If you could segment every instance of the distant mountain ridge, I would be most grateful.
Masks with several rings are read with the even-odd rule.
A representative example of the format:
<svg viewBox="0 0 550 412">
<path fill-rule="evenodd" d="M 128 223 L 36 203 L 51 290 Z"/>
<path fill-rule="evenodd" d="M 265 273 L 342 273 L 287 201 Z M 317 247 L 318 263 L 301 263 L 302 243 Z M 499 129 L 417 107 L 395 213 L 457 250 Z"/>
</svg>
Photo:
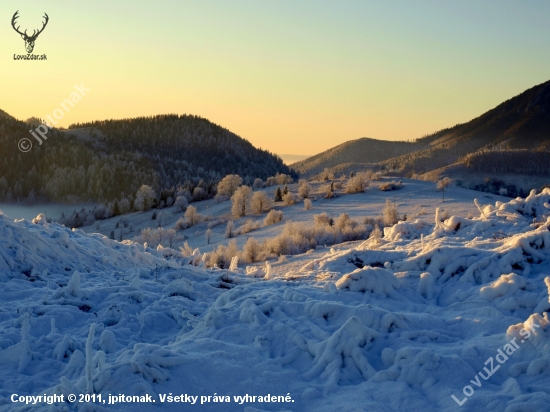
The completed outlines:
<svg viewBox="0 0 550 412">
<path fill-rule="evenodd" d="M 302 174 L 308 176 L 315 175 L 322 172 L 325 169 L 330 169 L 345 163 L 369 164 L 373 163 L 377 163 L 403 154 L 412 152 L 418 148 L 418 144 L 407 142 L 400 142 L 379 140 L 370 138 L 361 138 L 359 139 L 346 142 L 326 151 L 291 165 L 290 166 Z"/>
<path fill-rule="evenodd" d="M 421 174 L 469 159 L 468 165 L 473 163 L 471 158 L 477 153 L 490 151 L 498 152 L 522 149 L 537 151 L 550 151 L 550 80 L 531 88 L 508 100 L 467 123 L 456 125 L 416 140 L 412 143 L 383 141 L 372 139 L 362 139 L 349 141 L 320 154 L 291 165 L 305 175 L 312 175 L 320 172 L 325 168 L 332 168 L 343 163 L 366 163 L 377 162 L 387 169 L 393 170 L 405 175 Z M 495 159 L 510 159 L 510 156 L 494 155 Z M 517 173 L 524 173 L 525 166 Z M 533 170 L 542 169 L 536 165 Z M 536 158 L 545 159 L 545 155 Z"/>
</svg>

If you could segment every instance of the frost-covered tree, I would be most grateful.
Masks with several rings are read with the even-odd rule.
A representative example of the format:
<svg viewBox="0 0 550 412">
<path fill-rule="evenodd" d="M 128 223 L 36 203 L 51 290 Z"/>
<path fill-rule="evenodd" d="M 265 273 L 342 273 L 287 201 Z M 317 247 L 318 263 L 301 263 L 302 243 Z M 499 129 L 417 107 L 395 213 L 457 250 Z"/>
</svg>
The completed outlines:
<svg viewBox="0 0 550 412">
<path fill-rule="evenodd" d="M 307 210 L 311 210 L 312 206 L 312 203 L 310 199 L 306 198 L 304 200 L 304 209 Z"/>
<path fill-rule="evenodd" d="M 211 229 L 207 229 L 205 233 L 205 239 L 207 240 L 207 244 L 210 244 L 210 241 L 213 233 Z"/>
<path fill-rule="evenodd" d="M 271 202 L 266 193 L 262 191 L 258 191 L 253 194 L 250 201 L 250 208 L 252 213 L 259 214 L 263 213 L 271 208 Z"/>
<path fill-rule="evenodd" d="M 218 183 L 217 187 L 217 191 L 218 195 L 231 197 L 235 192 L 243 183 L 243 179 L 239 175 L 235 174 L 231 174 L 226 176 Z"/>
<path fill-rule="evenodd" d="M 149 210 L 153 206 L 156 199 L 156 194 L 153 188 L 147 185 L 142 185 L 138 191 L 136 195 L 136 200 L 135 198 L 134 206 L 136 210 L 143 211 Z"/>
<path fill-rule="evenodd" d="M 240 186 L 235 192 L 231 198 L 232 204 L 232 208 L 231 210 L 232 214 L 235 218 L 239 218 L 245 216 L 248 210 L 248 205 L 252 192 L 251 188 L 247 186 Z"/>
<path fill-rule="evenodd" d="M 186 197 L 182 195 L 177 197 L 175 202 L 174 203 L 175 208 L 176 212 L 182 212 L 187 209 L 188 205 L 188 201 Z"/>
</svg>

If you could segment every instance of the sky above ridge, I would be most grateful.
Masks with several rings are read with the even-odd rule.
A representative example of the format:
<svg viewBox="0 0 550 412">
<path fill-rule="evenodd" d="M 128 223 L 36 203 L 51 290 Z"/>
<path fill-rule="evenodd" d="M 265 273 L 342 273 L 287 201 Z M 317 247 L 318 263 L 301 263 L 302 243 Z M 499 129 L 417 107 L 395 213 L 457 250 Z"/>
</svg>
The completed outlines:
<svg viewBox="0 0 550 412">
<path fill-rule="evenodd" d="M 466 122 L 530 87 L 550 79 L 550 2 L 539 0 L 516 1 L 506 0 L 402 0 L 380 1 L 358 0 L 256 0 L 180 0 L 95 2 L 3 0 L 0 6 L 0 108 L 20 119 L 50 115 L 81 84 L 90 92 L 66 113 L 58 124 L 65 127 L 76 122 L 171 113 L 199 115 L 232 131 L 259 147 L 278 153 L 315 154 L 346 141 L 363 137 L 391 140 L 414 139 L 454 124 Z M 43 13 L 49 13 L 49 23 L 37 39 L 33 53 L 48 55 L 45 61 L 14 60 L 14 55 L 26 55 L 25 44 L 9 23 L 18 9 L 20 29 L 40 29 Z"/>
</svg>

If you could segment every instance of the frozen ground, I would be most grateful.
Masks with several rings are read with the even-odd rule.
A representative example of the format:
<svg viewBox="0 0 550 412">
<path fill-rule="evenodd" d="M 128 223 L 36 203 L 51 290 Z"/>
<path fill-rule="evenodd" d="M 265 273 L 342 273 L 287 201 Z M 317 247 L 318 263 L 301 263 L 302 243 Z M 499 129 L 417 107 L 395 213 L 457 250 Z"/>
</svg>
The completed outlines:
<svg viewBox="0 0 550 412">
<path fill-rule="evenodd" d="M 256 411 L 546 411 L 550 402 L 549 325 L 550 191 L 505 203 L 488 199 L 478 208 L 473 201 L 473 192 L 451 189 L 444 204 L 424 182 L 409 182 L 405 190 L 391 193 L 401 213 L 407 213 L 410 219 L 385 230 L 385 238 L 323 248 L 266 269 L 264 278 L 250 277 L 242 266 L 232 271 L 203 269 L 199 253 L 188 259 L 172 249 L 152 250 L 131 242 L 118 243 L 100 235 L 46 223 L 44 219 L 14 222 L 0 214 L 0 362 L 0 410 L 99 411 L 103 410 L 148 411 L 153 410 Z M 351 216 L 378 215 L 387 194 L 376 190 L 363 194 L 313 202 L 314 210 L 304 212 L 301 204 L 284 209 L 285 216 L 297 221 L 329 209 L 336 215 L 346 210 Z M 10 402 L 11 395 L 88 394 L 152 395 L 156 403 L 104 405 L 63 403 L 31 406 Z M 163 394 L 199 396 L 198 405 L 160 402 Z M 451 218 L 435 225 L 434 207 L 448 208 Z M 267 394 L 285 397 L 288 393 L 294 402 L 262 402 Z M 236 403 L 234 396 L 262 396 L 262 401 Z M 222 213 L 228 202 L 207 208 L 209 213 Z M 258 230 L 258 235 L 271 236 L 274 226 Z M 211 396 L 210 401 L 200 405 L 200 396 Z M 188 241 L 203 242 L 202 235 Z"/>
</svg>

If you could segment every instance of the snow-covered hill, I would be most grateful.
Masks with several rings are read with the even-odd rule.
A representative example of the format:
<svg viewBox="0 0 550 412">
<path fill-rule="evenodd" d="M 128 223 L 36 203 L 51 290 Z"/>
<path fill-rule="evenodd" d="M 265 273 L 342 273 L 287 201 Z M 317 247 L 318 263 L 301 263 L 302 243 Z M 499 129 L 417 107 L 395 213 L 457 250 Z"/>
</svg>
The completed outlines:
<svg viewBox="0 0 550 412">
<path fill-rule="evenodd" d="M 14 222 L 0 214 L 0 390 L 0 410 L 98 411 L 107 410 L 140 411 L 158 410 L 247 411 L 457 411 L 546 411 L 550 402 L 549 319 L 550 189 L 516 200 L 477 207 L 479 218 L 453 216 L 442 222 L 422 215 L 384 230 L 384 237 L 289 258 L 286 272 L 270 270 L 269 264 L 247 271 L 242 266 L 233 270 L 205 269 L 198 251 L 190 258 L 170 249 L 155 250 L 127 241 L 120 243 L 105 237 L 46 223 L 44 218 Z M 11 401 L 22 396 L 86 394 L 96 394 L 96 403 L 67 403 L 27 405 Z M 150 395 L 154 403 L 119 403 L 112 405 L 97 402 L 99 393 L 108 403 L 109 395 Z M 195 405 L 167 402 L 165 396 L 185 395 L 180 400 L 197 400 Z"/>
</svg>

